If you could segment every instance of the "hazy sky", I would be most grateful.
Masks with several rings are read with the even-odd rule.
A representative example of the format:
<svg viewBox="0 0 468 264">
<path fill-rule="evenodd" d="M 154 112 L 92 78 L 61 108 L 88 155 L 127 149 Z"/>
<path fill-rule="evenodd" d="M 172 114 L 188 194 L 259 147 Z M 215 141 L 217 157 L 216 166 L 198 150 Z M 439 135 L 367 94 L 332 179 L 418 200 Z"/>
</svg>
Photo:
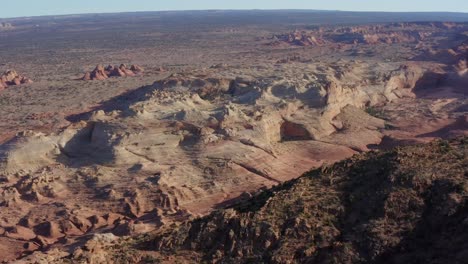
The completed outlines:
<svg viewBox="0 0 468 264">
<path fill-rule="evenodd" d="M 468 0 L 13 0 L 0 2 L 0 17 L 9 17 L 66 14 L 136 11 L 179 10 L 216 9 L 310 9 L 333 10 L 372 11 L 441 11 L 468 12 Z"/>
</svg>

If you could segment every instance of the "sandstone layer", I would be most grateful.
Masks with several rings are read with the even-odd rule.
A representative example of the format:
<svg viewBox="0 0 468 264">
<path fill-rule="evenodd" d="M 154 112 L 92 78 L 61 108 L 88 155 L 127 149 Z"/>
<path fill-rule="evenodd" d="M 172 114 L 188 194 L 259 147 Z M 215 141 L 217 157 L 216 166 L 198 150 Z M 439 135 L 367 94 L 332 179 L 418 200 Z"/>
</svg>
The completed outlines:
<svg viewBox="0 0 468 264">
<path fill-rule="evenodd" d="M 426 22 L 424 23 L 404 23 L 382 24 L 336 27 L 331 27 L 321 26 L 313 29 L 297 30 L 293 32 L 285 34 L 281 34 L 273 36 L 274 41 L 270 43 L 274 45 L 280 42 L 286 43 L 291 45 L 304 46 L 318 46 L 334 44 L 369 44 L 373 45 L 378 44 L 413 43 L 417 44 L 423 42 L 426 38 L 437 35 L 446 30 L 453 30 L 457 28 L 463 28 L 465 25 L 454 23 L 445 23 L 441 22 L 437 23 Z"/>
<path fill-rule="evenodd" d="M 426 146 L 408 147 L 381 153 L 371 153 L 355 157 L 332 166 L 309 172 L 298 179 L 258 194 L 251 198 L 228 209 L 217 211 L 205 217 L 189 221 L 177 227 L 164 229 L 151 235 L 140 237 L 135 246 L 149 251 L 149 255 L 128 253 L 127 258 L 136 260 L 148 258 L 161 263 L 192 262 L 249 263 L 253 262 L 276 263 L 326 263 L 330 262 L 347 263 L 373 262 L 380 263 L 405 263 L 414 261 L 428 263 L 450 262 L 456 263 L 465 261 L 468 239 L 466 234 L 467 228 L 466 191 L 467 142 L 466 138 L 450 142 L 435 142 Z M 93 255 L 87 252 L 75 255 L 76 259 L 89 259 Z M 105 254 L 109 257 L 116 256 L 111 247 Z M 441 172 L 434 176 L 433 171 Z"/>
</svg>

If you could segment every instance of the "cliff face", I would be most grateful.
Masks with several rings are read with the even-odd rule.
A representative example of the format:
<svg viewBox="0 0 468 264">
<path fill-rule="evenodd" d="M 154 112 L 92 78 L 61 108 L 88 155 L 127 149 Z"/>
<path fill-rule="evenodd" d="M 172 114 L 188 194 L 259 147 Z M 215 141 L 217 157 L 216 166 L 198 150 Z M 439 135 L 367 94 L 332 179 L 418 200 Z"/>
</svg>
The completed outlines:
<svg viewBox="0 0 468 264">
<path fill-rule="evenodd" d="M 157 252 L 157 260 L 229 263 L 354 263 L 361 262 L 406 263 L 410 260 L 423 263 L 460 263 L 466 259 L 468 244 L 467 207 L 468 181 L 466 176 L 468 164 L 466 157 L 468 144 L 467 137 L 449 142 L 441 141 L 422 146 L 399 148 L 386 152 L 373 152 L 357 156 L 334 165 L 309 172 L 298 179 L 259 193 L 252 198 L 229 209 L 217 211 L 209 215 L 145 237 L 139 246 Z"/>
</svg>

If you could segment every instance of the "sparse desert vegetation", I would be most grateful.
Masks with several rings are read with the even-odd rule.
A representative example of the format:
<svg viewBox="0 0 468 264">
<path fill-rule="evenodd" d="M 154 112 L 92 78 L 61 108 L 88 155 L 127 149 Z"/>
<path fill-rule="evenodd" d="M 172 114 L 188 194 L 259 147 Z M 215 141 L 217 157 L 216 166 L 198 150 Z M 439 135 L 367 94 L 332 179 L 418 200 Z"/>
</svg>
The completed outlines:
<svg viewBox="0 0 468 264">
<path fill-rule="evenodd" d="M 467 243 L 465 231 L 467 104 L 468 15 L 461 13 L 371 13 L 300 11 L 200 11 L 103 14 L 8 19 L 0 28 L 0 71 L 15 70 L 3 74 L 0 84 L 0 261 L 21 261 L 27 263 L 352 263 L 464 262 Z"/>
</svg>

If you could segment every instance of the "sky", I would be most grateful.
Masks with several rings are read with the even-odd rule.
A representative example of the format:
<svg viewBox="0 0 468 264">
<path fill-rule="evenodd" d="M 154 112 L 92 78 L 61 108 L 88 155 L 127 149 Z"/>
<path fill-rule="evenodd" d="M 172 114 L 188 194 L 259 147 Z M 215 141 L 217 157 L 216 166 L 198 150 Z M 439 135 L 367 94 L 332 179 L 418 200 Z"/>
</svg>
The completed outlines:
<svg viewBox="0 0 468 264">
<path fill-rule="evenodd" d="M 328 10 L 357 11 L 433 11 L 468 12 L 468 0 L 106 0 L 14 0 L 12 1 L 2 1 L 0 11 L 0 18 L 29 16 L 92 13 L 122 12 L 145 11 L 174 10 L 195 10 L 218 9 L 305 9 Z"/>
</svg>

